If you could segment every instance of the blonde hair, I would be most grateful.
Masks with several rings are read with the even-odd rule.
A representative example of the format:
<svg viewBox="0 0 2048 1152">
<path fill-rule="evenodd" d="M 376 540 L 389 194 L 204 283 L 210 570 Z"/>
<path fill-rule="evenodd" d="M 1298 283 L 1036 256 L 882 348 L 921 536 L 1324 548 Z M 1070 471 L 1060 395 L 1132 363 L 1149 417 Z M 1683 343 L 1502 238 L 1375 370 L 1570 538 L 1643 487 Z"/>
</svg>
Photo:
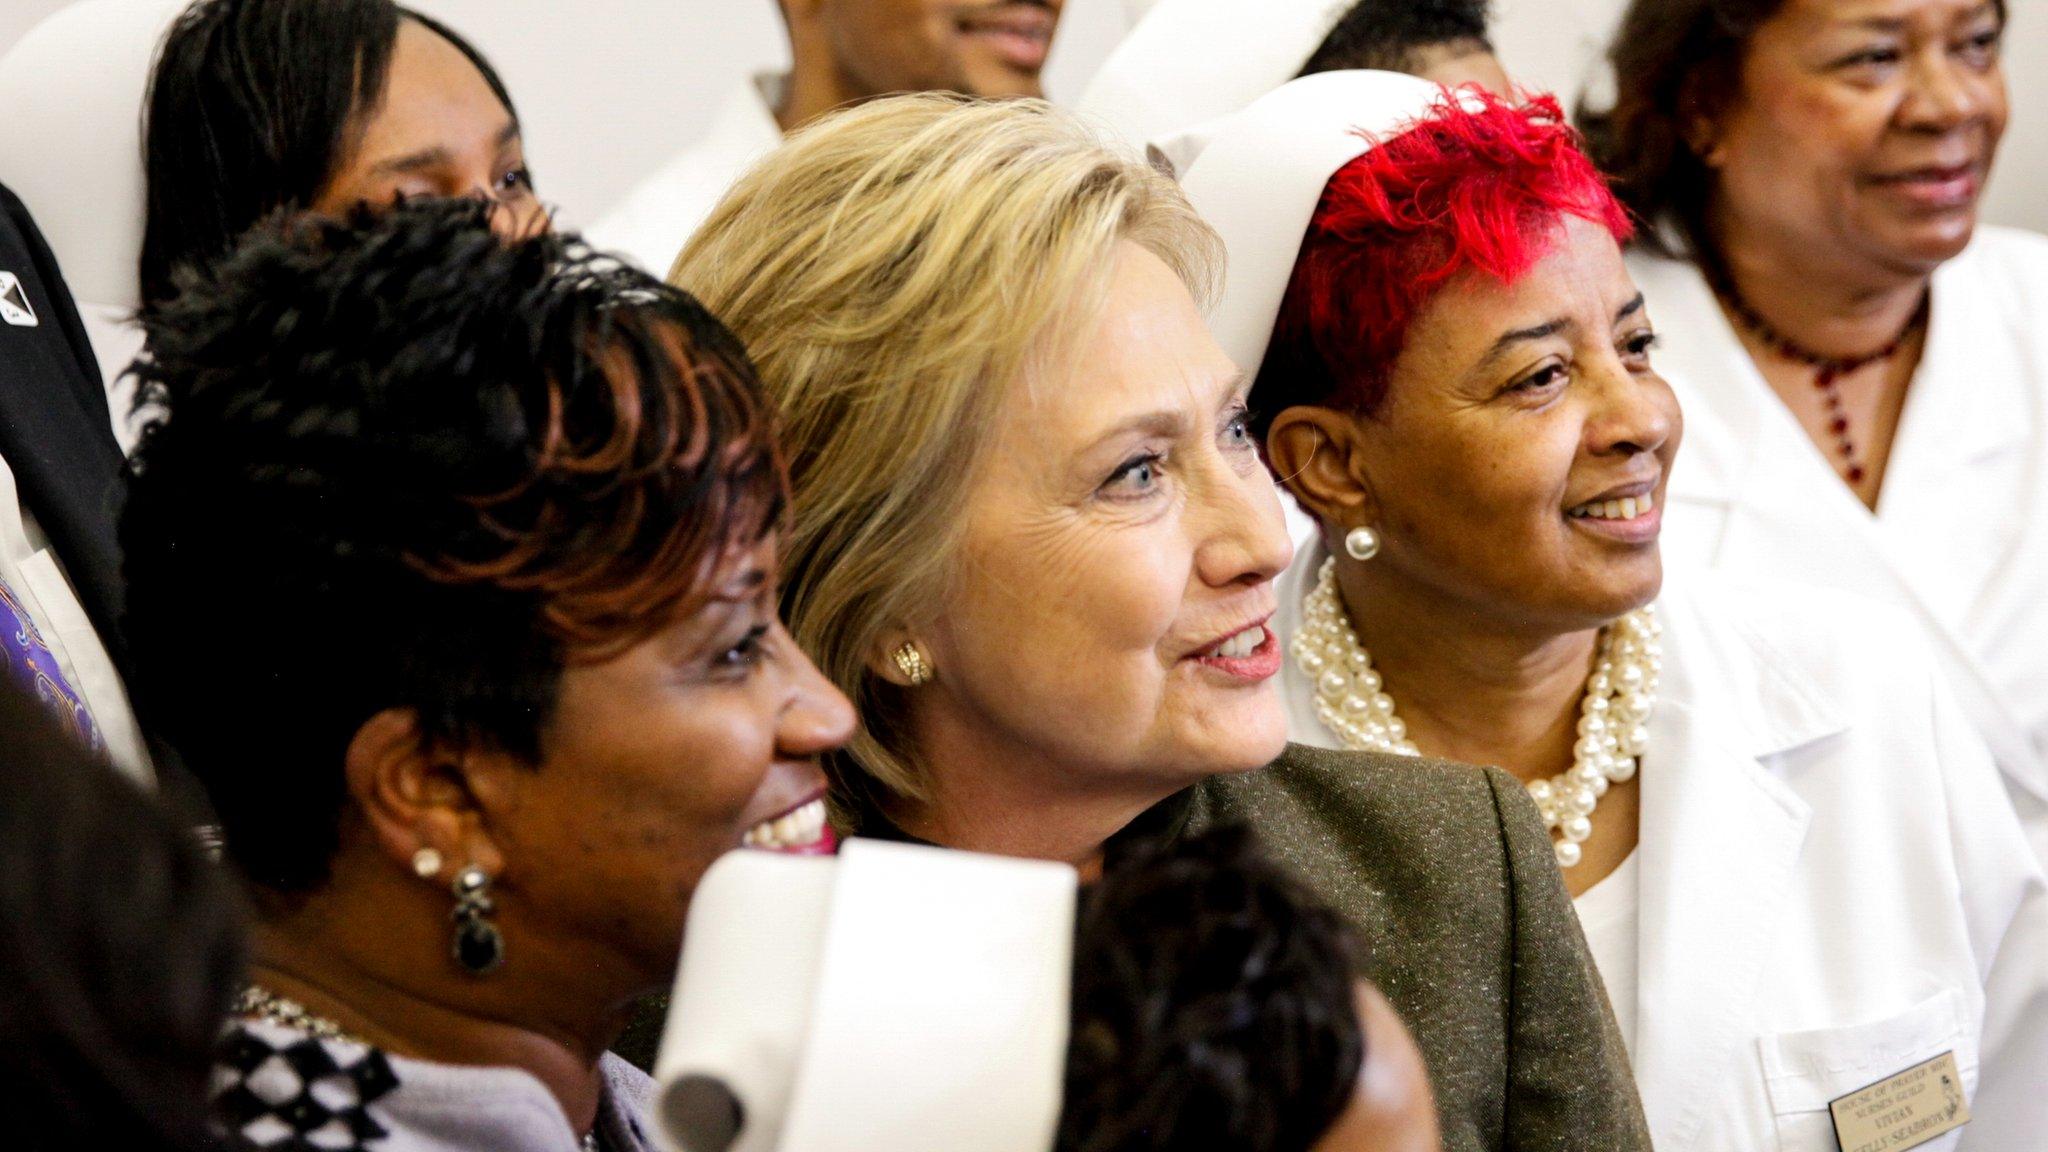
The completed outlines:
<svg viewBox="0 0 2048 1152">
<path fill-rule="evenodd" d="M 1220 273 L 1222 246 L 1168 177 L 1104 143 L 1079 120 L 1040 101 L 983 102 L 927 93 L 879 100 L 824 118 L 792 137 L 730 190 L 679 257 L 670 280 L 697 296 L 745 342 L 778 414 L 792 481 L 792 523 L 783 545 L 784 609 L 793 636 L 859 709 L 865 726 L 832 766 L 843 786 L 851 768 L 905 798 L 929 795 L 908 743 L 904 693 L 869 669 L 888 630 L 928 622 L 950 590 L 973 468 L 1010 387 L 1028 377 L 1048 377 L 1075 352 L 1102 305 L 1118 242 L 1132 241 L 1160 258 L 1206 305 Z"/>
</svg>

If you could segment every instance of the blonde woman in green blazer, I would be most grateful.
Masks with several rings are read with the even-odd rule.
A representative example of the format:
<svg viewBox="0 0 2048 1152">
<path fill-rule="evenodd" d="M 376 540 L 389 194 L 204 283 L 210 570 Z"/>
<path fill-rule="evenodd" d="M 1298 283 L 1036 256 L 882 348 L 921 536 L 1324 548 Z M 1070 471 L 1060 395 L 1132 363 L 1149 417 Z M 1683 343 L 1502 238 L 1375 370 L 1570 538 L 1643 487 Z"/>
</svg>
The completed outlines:
<svg viewBox="0 0 2048 1152">
<path fill-rule="evenodd" d="M 1247 365 L 1231 363 L 1206 332 L 1201 309 L 1220 273 L 1216 238 L 1168 179 L 1041 102 L 983 104 L 923 95 L 875 102 L 817 121 L 763 161 L 721 203 L 681 256 L 674 276 L 742 335 L 779 410 L 791 471 L 794 516 L 782 562 L 791 631 L 862 712 L 865 729 L 831 765 L 843 827 L 979 851 L 1061 860 L 1092 872 L 1123 839 L 1241 810 L 1282 846 L 1325 834 L 1345 837 L 1328 851 L 1290 852 L 1375 942 L 1368 973 L 1417 1029 L 1451 1151 L 1649 1147 L 1623 1052 L 1531 802 L 1501 777 L 1470 768 L 1285 749 L 1274 582 L 1292 558 L 1276 488 L 1250 438 Z M 1351 830 L 1329 829 L 1256 782 L 1303 779 L 1363 790 Z"/>
</svg>

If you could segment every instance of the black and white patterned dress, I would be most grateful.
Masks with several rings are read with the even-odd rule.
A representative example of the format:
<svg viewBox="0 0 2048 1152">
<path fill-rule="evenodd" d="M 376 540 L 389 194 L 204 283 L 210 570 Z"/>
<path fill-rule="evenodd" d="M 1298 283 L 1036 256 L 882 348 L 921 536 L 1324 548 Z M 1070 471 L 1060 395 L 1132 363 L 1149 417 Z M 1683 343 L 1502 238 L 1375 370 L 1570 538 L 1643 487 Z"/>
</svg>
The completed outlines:
<svg viewBox="0 0 2048 1152">
<path fill-rule="evenodd" d="M 243 1019 L 225 1032 L 212 1084 L 215 1112 L 224 1127 L 252 1146 L 272 1152 L 582 1152 L 585 1144 L 569 1125 L 553 1095 L 534 1076 L 515 1068 L 458 1066 L 395 1057 L 355 1041 L 317 1037 L 266 1019 Z M 601 1068 L 606 1081 L 596 1128 L 603 1148 L 620 1152 L 656 1152 L 645 1123 L 652 1082 L 636 1068 L 608 1054 Z"/>
</svg>

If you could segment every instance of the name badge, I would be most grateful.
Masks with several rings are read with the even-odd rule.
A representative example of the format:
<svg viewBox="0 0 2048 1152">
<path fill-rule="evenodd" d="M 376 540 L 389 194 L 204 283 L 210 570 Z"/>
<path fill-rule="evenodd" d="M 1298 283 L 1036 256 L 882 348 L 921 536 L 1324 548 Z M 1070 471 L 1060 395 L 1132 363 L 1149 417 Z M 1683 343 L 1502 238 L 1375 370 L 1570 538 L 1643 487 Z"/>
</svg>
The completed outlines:
<svg viewBox="0 0 2048 1152">
<path fill-rule="evenodd" d="M 1969 1123 L 1971 1116 L 1953 1050 L 1830 1102 L 1830 1108 L 1841 1152 L 1905 1152 Z"/>
</svg>

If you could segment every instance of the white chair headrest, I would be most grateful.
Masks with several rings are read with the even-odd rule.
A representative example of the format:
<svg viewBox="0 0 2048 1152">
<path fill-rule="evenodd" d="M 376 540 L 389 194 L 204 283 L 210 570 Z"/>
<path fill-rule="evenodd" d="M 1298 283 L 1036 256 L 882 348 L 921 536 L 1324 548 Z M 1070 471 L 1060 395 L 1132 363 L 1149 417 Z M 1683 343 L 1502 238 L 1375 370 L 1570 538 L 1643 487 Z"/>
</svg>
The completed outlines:
<svg viewBox="0 0 2048 1152">
<path fill-rule="evenodd" d="M 910 1148 L 971 1149 L 975 1152 L 1049 1152 L 1060 1112 L 1066 1052 L 1077 876 L 1072 867 L 853 838 L 836 857 L 791 857 L 751 851 L 731 852 L 709 868 L 693 896 L 680 969 L 655 1070 L 654 1127 L 671 1152 L 899 1152 Z"/>
<path fill-rule="evenodd" d="M 138 264 L 143 230 L 145 186 L 141 134 L 144 97 L 159 41 L 188 0 L 77 0 L 42 21 L 0 59 L 0 180 L 15 192 L 33 214 L 80 305 L 132 309 L 139 304 Z"/>
</svg>

